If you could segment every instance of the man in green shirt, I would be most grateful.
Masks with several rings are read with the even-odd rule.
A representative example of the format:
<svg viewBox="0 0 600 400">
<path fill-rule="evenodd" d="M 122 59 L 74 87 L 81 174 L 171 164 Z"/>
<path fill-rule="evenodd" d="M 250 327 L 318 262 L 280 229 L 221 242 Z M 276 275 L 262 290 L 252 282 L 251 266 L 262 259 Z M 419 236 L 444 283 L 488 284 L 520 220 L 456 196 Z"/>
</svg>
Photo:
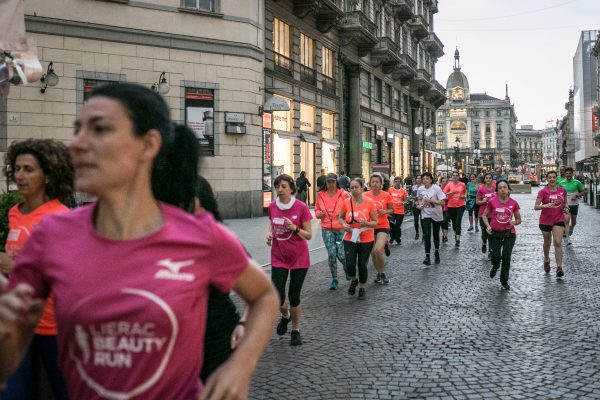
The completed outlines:
<svg viewBox="0 0 600 400">
<path fill-rule="evenodd" d="M 579 198 L 583 197 L 587 194 L 587 190 L 583 184 L 578 180 L 573 178 L 574 169 L 568 166 L 565 170 L 565 179 L 559 181 L 558 185 L 564 188 L 567 193 L 567 203 L 569 207 L 570 216 L 565 219 L 566 230 L 568 233 L 566 244 L 571 246 L 570 237 L 572 235 L 577 222 L 578 209 L 579 205 Z"/>
</svg>

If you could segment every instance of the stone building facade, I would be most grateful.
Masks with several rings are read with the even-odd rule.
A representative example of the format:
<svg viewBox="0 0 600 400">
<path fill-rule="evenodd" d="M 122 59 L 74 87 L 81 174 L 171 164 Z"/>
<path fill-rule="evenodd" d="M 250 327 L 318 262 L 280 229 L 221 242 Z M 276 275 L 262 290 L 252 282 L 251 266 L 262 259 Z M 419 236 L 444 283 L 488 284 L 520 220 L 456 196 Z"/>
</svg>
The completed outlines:
<svg viewBox="0 0 600 400">
<path fill-rule="evenodd" d="M 541 167 L 543 162 L 543 138 L 542 131 L 538 130 L 534 130 L 532 125 L 522 125 L 521 128 L 516 130 L 516 140 L 515 144 L 518 155 L 517 162 L 521 168 L 524 164 L 534 163 Z"/>
<path fill-rule="evenodd" d="M 331 0 L 267 0 L 265 30 L 265 102 L 273 96 L 282 97 L 290 104 L 290 111 L 275 111 L 268 118 L 271 128 L 266 128 L 265 149 L 272 143 L 272 176 L 284 172 L 296 177 L 300 171 L 305 171 L 313 183 L 321 171 L 336 172 L 343 170 L 351 176 L 367 176 L 376 171 L 406 176 L 421 170 L 434 168 L 434 136 L 415 132 L 433 132 L 436 108 L 445 101 L 445 90 L 435 79 L 435 63 L 443 54 L 443 45 L 433 30 L 433 17 L 437 10 L 437 0 L 363 0 L 353 1 Z M 314 186 L 310 198 L 315 199 Z M 270 174 L 265 163 L 265 175 Z M 265 151 L 265 158 L 269 158 L 269 151 Z"/>
<path fill-rule="evenodd" d="M 556 127 L 548 127 L 541 130 L 540 131 L 542 138 L 542 168 L 546 171 L 552 170 L 556 169 L 557 161 L 557 131 Z"/>
<path fill-rule="evenodd" d="M 518 166 L 518 157 L 515 148 L 517 119 L 514 108 L 508 95 L 508 89 L 504 99 L 499 99 L 484 93 L 471 93 L 467 77 L 461 70 L 460 61 L 460 54 L 457 48 L 455 52 L 455 63 L 454 70 L 447 80 L 447 102 L 437 111 L 437 148 L 444 156 L 449 167 L 465 172 L 488 170 L 500 165 L 505 170 Z"/>
<path fill-rule="evenodd" d="M 30 86 L 12 87 L 1 115 L 7 116 L 0 121 L 0 151 L 4 151 L 13 140 L 28 138 L 54 138 L 67 141 L 72 137 L 74 120 L 88 92 L 96 85 L 106 82 L 135 82 L 150 87 L 164 78 L 170 89 L 164 95 L 176 121 L 190 125 L 197 133 L 204 154 L 201 172 L 214 185 L 224 217 L 245 217 L 262 214 L 261 159 L 262 146 L 259 107 L 264 102 L 260 91 L 264 81 L 264 2 L 240 0 L 182 0 L 90 1 L 64 0 L 59 7 L 54 2 L 32 0 L 26 2 L 26 31 L 36 42 L 40 59 L 45 70 L 50 63 L 59 80 L 57 86 L 47 86 L 42 94 L 43 83 L 39 82 Z M 164 92 L 166 88 L 164 84 L 159 88 Z"/>
<path fill-rule="evenodd" d="M 556 133 L 557 131 L 557 165 L 558 167 L 562 166 L 575 168 L 575 149 L 574 124 L 573 103 L 574 105 L 573 96 L 573 90 L 569 90 L 569 95 L 568 100 L 565 104 L 566 115 L 557 122 Z"/>
</svg>

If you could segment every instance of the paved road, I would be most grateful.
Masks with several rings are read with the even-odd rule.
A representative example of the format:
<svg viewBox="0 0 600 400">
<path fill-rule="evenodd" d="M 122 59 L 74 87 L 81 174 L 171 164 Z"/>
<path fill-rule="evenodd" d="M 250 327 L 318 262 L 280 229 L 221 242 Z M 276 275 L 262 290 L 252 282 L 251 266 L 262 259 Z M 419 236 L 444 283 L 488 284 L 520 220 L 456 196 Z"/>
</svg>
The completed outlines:
<svg viewBox="0 0 600 400">
<path fill-rule="evenodd" d="M 306 317 L 302 325 L 304 346 L 289 347 L 289 334 L 283 337 L 274 336 L 258 367 L 251 390 L 252 399 L 600 399 L 600 286 L 598 241 L 600 213 L 585 205 L 580 206 L 580 223 L 576 228 L 572 246 L 566 249 L 565 279 L 557 282 L 553 273 L 545 275 L 542 266 L 541 235 L 537 227 L 538 215 L 533 209 L 535 192 L 530 195 L 514 195 L 521 205 L 524 222 L 519 228 L 514 253 L 509 292 L 499 290 L 499 281 L 489 279 L 490 264 L 481 253 L 478 234 L 465 234 L 460 251 L 451 245 L 442 248 L 442 265 L 423 268 L 423 243 L 413 240 L 414 232 L 407 230 L 402 246 L 393 248 L 388 267 L 391 283 L 386 287 L 367 285 L 367 300 L 360 302 L 346 294 L 347 282 L 337 291 L 328 290 L 330 278 L 326 263 L 315 264 L 309 273 L 303 295 L 303 305 Z"/>
</svg>

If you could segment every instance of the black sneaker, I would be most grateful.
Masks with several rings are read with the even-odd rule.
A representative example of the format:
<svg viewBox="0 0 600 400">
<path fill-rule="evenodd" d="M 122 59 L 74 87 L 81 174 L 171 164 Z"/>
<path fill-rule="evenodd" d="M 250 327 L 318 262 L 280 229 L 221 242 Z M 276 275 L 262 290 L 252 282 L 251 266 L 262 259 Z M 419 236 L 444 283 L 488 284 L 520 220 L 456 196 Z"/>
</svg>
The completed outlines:
<svg viewBox="0 0 600 400">
<path fill-rule="evenodd" d="M 434 254 L 434 260 L 435 264 L 440 264 L 441 260 L 440 258 L 439 251 L 436 250 Z"/>
<path fill-rule="evenodd" d="M 442 243 L 447 243 L 448 242 L 448 238 L 446 237 L 442 237 Z"/>
<path fill-rule="evenodd" d="M 366 299 L 366 295 L 365 288 L 359 288 L 358 299 L 359 300 L 364 300 Z"/>
<path fill-rule="evenodd" d="M 291 315 L 289 318 L 285 318 L 282 316 L 277 326 L 276 333 L 280 336 L 284 335 L 287 331 L 288 325 L 291 320 Z"/>
<path fill-rule="evenodd" d="M 428 266 L 431 265 L 430 256 L 428 255 L 426 255 L 425 260 L 424 258 L 423 264 Z"/>
<path fill-rule="evenodd" d="M 385 255 L 388 257 L 391 255 L 391 252 L 387 243 L 386 244 L 384 248 Z"/>
<path fill-rule="evenodd" d="M 419 233 L 417 232 L 415 236 L 415 240 L 419 240 Z"/>
<path fill-rule="evenodd" d="M 397 239 L 396 241 L 398 245 L 401 245 L 401 239 Z"/>
<path fill-rule="evenodd" d="M 557 278 L 563 278 L 564 276 L 564 272 L 562 268 L 561 266 L 561 268 L 557 268 L 556 275 Z"/>
<path fill-rule="evenodd" d="M 460 240 L 456 240 L 455 244 L 455 248 L 460 248 Z"/>
<path fill-rule="evenodd" d="M 498 268 L 499 267 L 492 267 L 492 269 L 490 271 L 490 278 L 494 278 L 497 272 Z"/>
<path fill-rule="evenodd" d="M 379 273 L 378 272 L 376 279 L 375 277 L 374 283 L 381 284 L 382 282 L 381 274 Z"/>
<path fill-rule="evenodd" d="M 291 333 L 291 340 L 290 345 L 293 346 L 297 346 L 302 345 L 302 341 L 300 333 L 298 330 L 292 330 Z"/>
<path fill-rule="evenodd" d="M 385 273 L 381 273 L 380 276 L 381 280 L 381 284 L 387 285 L 388 283 L 389 285 L 389 280 L 386 276 Z"/>
<path fill-rule="evenodd" d="M 483 243 L 481 249 L 481 250 L 484 255 L 487 251 L 487 247 L 486 243 Z"/>
<path fill-rule="evenodd" d="M 509 289 L 510 291 L 510 285 L 509 287 L 508 283 L 502 283 L 501 285 L 503 289 L 508 291 Z"/>
<path fill-rule="evenodd" d="M 470 226 L 467 231 L 470 232 L 474 230 L 474 227 L 472 226 Z"/>
<path fill-rule="evenodd" d="M 348 290 L 348 294 L 350 295 L 354 295 L 356 292 L 356 287 L 358 286 L 359 282 L 358 280 L 353 280 L 350 285 Z"/>
</svg>

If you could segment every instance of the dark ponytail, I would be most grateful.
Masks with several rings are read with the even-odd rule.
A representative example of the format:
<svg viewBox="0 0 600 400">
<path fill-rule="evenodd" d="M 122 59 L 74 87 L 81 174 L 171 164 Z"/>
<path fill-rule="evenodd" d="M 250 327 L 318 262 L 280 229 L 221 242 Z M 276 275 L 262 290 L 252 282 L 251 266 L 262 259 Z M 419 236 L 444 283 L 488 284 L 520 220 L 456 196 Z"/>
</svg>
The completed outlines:
<svg viewBox="0 0 600 400">
<path fill-rule="evenodd" d="M 209 182 L 202 176 L 197 177 L 196 191 L 195 195 L 198 199 L 201 207 L 206 211 L 211 213 L 216 220 L 222 223 L 223 221 L 218 208 L 218 203 L 216 197 L 212 188 Z"/>
<path fill-rule="evenodd" d="M 152 177 L 152 188 L 155 198 L 160 201 L 171 204 L 191 212 L 194 205 L 194 193 L 198 171 L 199 146 L 193 131 L 186 126 L 173 124 L 170 117 L 170 111 L 164 99 L 158 94 L 150 89 L 140 85 L 131 83 L 114 83 L 99 86 L 90 93 L 90 98 L 97 96 L 107 97 L 120 103 L 128 115 L 132 123 L 134 135 L 142 137 L 153 129 L 160 132 L 163 144 L 153 164 Z"/>
</svg>

